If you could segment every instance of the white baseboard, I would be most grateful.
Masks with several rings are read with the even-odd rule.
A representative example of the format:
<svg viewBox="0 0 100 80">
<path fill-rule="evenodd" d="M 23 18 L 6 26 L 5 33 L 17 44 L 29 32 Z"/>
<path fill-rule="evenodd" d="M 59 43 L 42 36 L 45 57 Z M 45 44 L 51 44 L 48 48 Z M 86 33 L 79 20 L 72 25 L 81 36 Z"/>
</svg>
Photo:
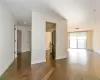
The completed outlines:
<svg viewBox="0 0 100 80">
<path fill-rule="evenodd" d="M 59 56 L 61 57 L 56 57 L 56 59 L 63 59 L 68 57 L 66 56 Z"/>
<path fill-rule="evenodd" d="M 100 50 L 92 50 L 95 52 L 99 54 L 100 54 Z"/>
<path fill-rule="evenodd" d="M 22 53 L 31 52 L 29 51 L 22 51 Z"/>
<path fill-rule="evenodd" d="M 27 52 L 32 50 L 23 50 L 22 53 Z"/>
<path fill-rule="evenodd" d="M 31 64 L 36 64 L 46 62 L 46 60 L 39 60 L 35 61 L 31 61 Z M 64 59 L 68 57 L 64 56 L 59 56 L 61 57 L 56 57 L 56 60 L 60 59 Z"/>
<path fill-rule="evenodd" d="M 36 64 L 46 62 L 46 60 L 39 60 L 35 61 L 31 61 L 31 64 Z"/>
<path fill-rule="evenodd" d="M 12 60 L 4 67 L 0 70 L 0 76 L 7 70 L 12 63 L 13 63 L 14 59 Z"/>
</svg>

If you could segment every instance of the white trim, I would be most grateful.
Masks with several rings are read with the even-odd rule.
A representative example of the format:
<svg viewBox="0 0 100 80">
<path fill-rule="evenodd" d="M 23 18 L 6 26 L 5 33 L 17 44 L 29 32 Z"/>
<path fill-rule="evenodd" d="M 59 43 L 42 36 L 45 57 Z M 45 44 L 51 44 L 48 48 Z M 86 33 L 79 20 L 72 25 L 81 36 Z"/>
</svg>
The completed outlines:
<svg viewBox="0 0 100 80">
<path fill-rule="evenodd" d="M 100 50 L 92 50 L 95 52 L 99 54 L 100 54 Z"/>
<path fill-rule="evenodd" d="M 34 64 L 46 62 L 46 60 L 39 60 L 35 61 L 31 61 L 31 64 Z"/>
<path fill-rule="evenodd" d="M 12 63 L 13 63 L 14 59 L 12 60 L 2 69 L 1 68 L 0 75 L 0 76 L 3 75 L 4 72 L 9 68 Z"/>
<path fill-rule="evenodd" d="M 58 56 L 60 57 L 56 57 L 56 60 L 60 59 L 64 59 L 68 57 L 64 56 Z"/>
</svg>

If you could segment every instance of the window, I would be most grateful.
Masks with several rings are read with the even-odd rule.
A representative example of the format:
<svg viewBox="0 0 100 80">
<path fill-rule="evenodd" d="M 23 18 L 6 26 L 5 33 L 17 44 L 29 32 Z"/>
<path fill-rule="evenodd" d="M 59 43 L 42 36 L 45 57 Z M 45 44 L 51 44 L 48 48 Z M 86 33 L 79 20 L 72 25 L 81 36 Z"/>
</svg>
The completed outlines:
<svg viewBox="0 0 100 80">
<path fill-rule="evenodd" d="M 78 32 L 76 33 L 70 33 L 70 48 L 75 48 L 82 49 L 86 48 L 86 32 Z"/>
</svg>

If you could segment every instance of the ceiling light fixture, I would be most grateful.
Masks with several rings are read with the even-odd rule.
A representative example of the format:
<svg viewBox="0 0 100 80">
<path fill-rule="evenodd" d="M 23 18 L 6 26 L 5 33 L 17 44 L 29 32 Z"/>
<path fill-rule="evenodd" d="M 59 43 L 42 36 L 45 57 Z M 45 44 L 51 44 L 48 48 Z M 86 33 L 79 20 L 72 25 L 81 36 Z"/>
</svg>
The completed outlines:
<svg viewBox="0 0 100 80">
<path fill-rule="evenodd" d="M 78 29 L 80 28 L 76 28 L 74 29 Z"/>
</svg>

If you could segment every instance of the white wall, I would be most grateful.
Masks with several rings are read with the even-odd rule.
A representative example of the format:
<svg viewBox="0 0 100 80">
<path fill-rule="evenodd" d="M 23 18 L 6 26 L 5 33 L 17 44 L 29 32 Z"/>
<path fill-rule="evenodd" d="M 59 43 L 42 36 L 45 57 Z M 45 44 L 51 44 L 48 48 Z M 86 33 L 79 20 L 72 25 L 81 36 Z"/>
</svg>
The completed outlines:
<svg viewBox="0 0 100 80">
<path fill-rule="evenodd" d="M 32 64 L 46 61 L 45 58 L 46 42 L 45 44 L 46 40 L 46 33 L 45 35 L 46 28 L 45 19 L 44 21 L 40 14 L 33 12 L 32 13 L 32 56 L 31 57 L 32 61 L 31 62 Z"/>
<path fill-rule="evenodd" d="M 45 60 L 45 56 L 46 52 L 45 54 L 46 46 L 46 32 L 45 34 L 46 30 L 46 22 L 49 22 L 56 23 L 56 40 L 57 38 L 56 45 L 56 51 L 57 49 L 56 53 L 56 57 L 57 59 L 66 58 L 67 56 L 67 21 L 65 20 L 60 19 L 53 16 L 53 17 L 49 15 L 41 14 L 34 12 L 32 12 L 32 64 L 42 62 L 46 61 Z"/>
<path fill-rule="evenodd" d="M 100 53 L 100 28 L 95 28 L 93 31 L 93 50 L 98 53 Z"/>
<path fill-rule="evenodd" d="M 9 66 L 13 61 L 14 59 L 14 25 L 16 22 L 12 15 L 12 14 L 8 8 L 4 3 L 0 1 L 0 74 L 1 76 L 4 72 Z"/>
<path fill-rule="evenodd" d="M 17 29 L 21 31 L 22 35 L 22 40 L 21 38 L 22 42 L 21 40 L 22 45 L 21 43 L 22 47 L 21 50 L 22 48 L 22 52 L 25 52 L 30 51 L 30 47 L 29 44 L 30 46 L 29 41 L 28 37 L 29 39 L 28 35 L 29 37 L 28 32 L 31 31 L 31 27 L 27 26 L 18 26 L 18 28 Z"/>
</svg>

